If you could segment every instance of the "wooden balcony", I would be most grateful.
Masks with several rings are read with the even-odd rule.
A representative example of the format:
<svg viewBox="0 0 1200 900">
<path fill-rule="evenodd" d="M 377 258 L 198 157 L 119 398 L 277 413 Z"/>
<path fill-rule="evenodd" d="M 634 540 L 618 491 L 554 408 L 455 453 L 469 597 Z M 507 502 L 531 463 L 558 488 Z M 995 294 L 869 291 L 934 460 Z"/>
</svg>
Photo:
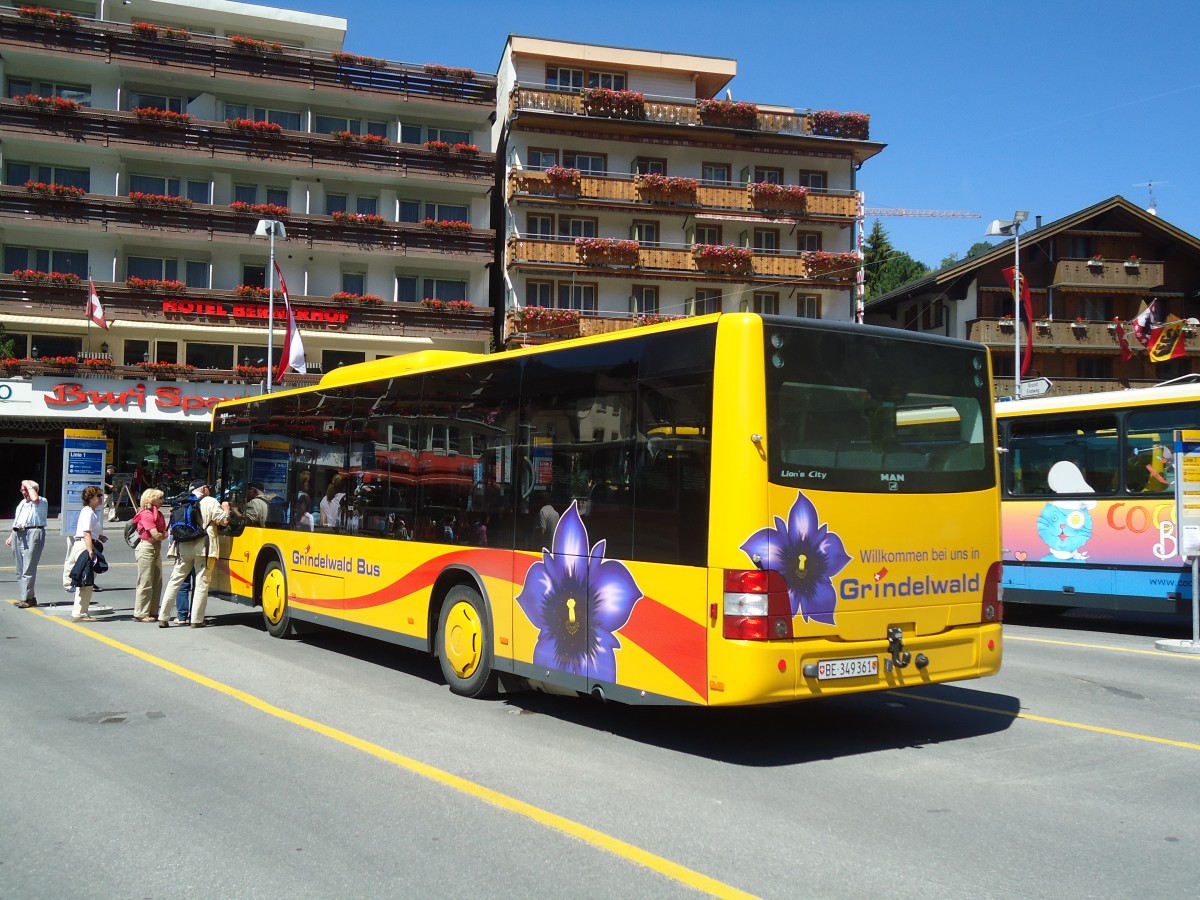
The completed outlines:
<svg viewBox="0 0 1200 900">
<path fill-rule="evenodd" d="M 1158 382 L 1148 379 L 1129 379 L 1120 381 L 1113 379 L 1071 379 L 1050 377 L 1051 387 L 1045 396 L 1065 396 L 1113 391 L 1154 386 Z M 993 397 L 1011 399 L 1014 394 L 1014 380 L 1010 377 L 993 379 Z"/>
<path fill-rule="evenodd" d="M 1120 347 L 1113 323 L 1100 322 L 1048 321 L 1034 319 L 1034 351 L 1047 350 L 1119 353 Z M 988 320 L 980 319 L 971 323 L 967 338 L 1003 350 L 1011 350 L 1015 342 L 1014 327 L 1010 320 Z M 1200 333 L 1192 327 L 1185 330 L 1185 339 L 1190 355 L 1200 350 Z M 1024 335 L 1029 323 L 1023 320 L 1021 324 L 1022 332 L 1022 348 L 1026 347 Z M 1133 340 L 1132 326 L 1126 326 L 1128 339 Z"/>
<path fill-rule="evenodd" d="M 508 241 L 507 263 L 511 268 L 550 269 L 560 268 L 599 277 L 610 277 L 731 281 L 749 283 L 769 283 L 781 279 L 810 278 L 804 258 L 800 253 L 754 253 L 747 268 L 731 268 L 718 262 L 695 258 L 690 247 L 658 246 L 642 246 L 638 251 L 636 262 L 626 265 L 606 265 L 583 262 L 572 239 L 512 238 Z M 854 277 L 852 269 L 813 275 L 814 282 L 850 283 Z"/>
<path fill-rule="evenodd" d="M 186 239 L 240 243 L 250 239 L 260 215 L 237 212 L 227 207 L 197 205 L 187 208 L 145 206 L 128 199 L 89 194 L 80 200 L 57 199 L 31 193 L 20 187 L 1 186 L 0 191 L 0 221 L 81 227 L 96 231 L 145 237 L 147 232 L 176 235 Z M 288 236 L 282 246 L 291 244 L 313 248 L 346 248 L 369 251 L 384 251 L 415 257 L 459 257 L 477 262 L 491 261 L 494 249 L 494 231 L 479 228 L 460 235 L 428 229 L 419 224 L 393 223 L 378 225 L 339 223 L 329 216 L 290 214 L 276 217 L 285 221 Z"/>
<path fill-rule="evenodd" d="M 789 113 L 759 110 L 753 121 L 732 124 L 702 117 L 694 101 L 645 96 L 644 115 L 636 121 L 673 125 L 718 127 L 727 130 L 732 127 L 774 134 L 813 135 L 808 115 L 801 113 Z M 613 117 L 592 115 L 585 112 L 582 96 L 578 93 L 523 86 L 517 86 L 510 95 L 509 115 L 519 111 L 546 112 L 599 119 Z"/>
<path fill-rule="evenodd" d="M 0 132 L 58 143 L 66 140 L 103 147 L 137 147 L 160 154 L 164 148 L 174 154 L 209 159 L 267 160 L 273 166 L 344 173 L 346 169 L 385 172 L 390 176 L 487 187 L 494 179 L 495 154 L 488 153 L 469 156 L 435 153 L 417 145 L 399 144 L 373 145 L 347 144 L 326 135 L 287 131 L 275 136 L 258 137 L 230 129 L 224 122 L 193 121 L 185 126 L 143 122 L 131 113 L 85 108 L 73 113 L 62 113 L 28 107 L 12 100 L 0 100 Z"/>
<path fill-rule="evenodd" d="M 65 53 L 120 63 L 125 70 L 140 66 L 157 73 L 188 70 L 207 77 L 236 77 L 289 83 L 315 90 L 327 90 L 339 93 L 367 93 L 405 101 L 417 100 L 487 109 L 495 107 L 495 76 L 478 74 L 466 79 L 428 73 L 424 66 L 387 62 L 378 67 L 334 58 L 332 53 L 289 47 L 265 53 L 239 48 L 226 38 L 192 33 L 186 41 L 136 36 L 130 25 L 81 19 L 71 28 L 27 20 L 11 9 L 0 14 L 0 52 L 16 49 L 45 55 L 52 64 Z"/>
<path fill-rule="evenodd" d="M 504 335 L 505 349 L 511 349 L 518 346 L 548 343 L 571 338 L 592 336 L 617 332 L 642 327 L 645 323 L 635 316 L 625 316 L 594 314 L 582 314 L 576 323 L 566 325 L 544 328 L 530 328 L 524 325 L 510 312 L 504 322 Z"/>
<path fill-rule="evenodd" d="M 661 193 L 639 187 L 631 175 L 608 173 L 601 175 L 584 173 L 572 184 L 555 183 L 542 171 L 516 170 L 509 175 L 508 198 L 542 202 L 556 200 L 578 206 L 593 205 L 605 207 L 617 206 L 645 213 L 691 215 L 701 210 L 711 209 L 744 214 L 749 217 L 771 216 L 786 220 L 833 217 L 852 220 L 856 213 L 856 195 L 848 192 L 824 193 L 810 192 L 800 201 L 770 203 L 753 199 L 746 184 L 715 185 L 698 184 L 694 193 Z"/>
<path fill-rule="evenodd" d="M 88 379 L 125 379 L 143 382 L 192 382 L 221 384 L 248 383 L 256 384 L 265 379 L 239 373 L 236 369 L 194 369 L 179 371 L 156 371 L 146 366 L 110 364 L 102 366 L 84 365 L 66 366 L 47 363 L 35 360 L 20 361 L 17 365 L 0 368 L 0 378 L 32 378 L 43 376 L 63 381 L 80 381 L 86 388 Z M 323 374 L 313 372 L 302 374 L 290 371 L 274 384 L 285 389 L 318 384 Z"/>
<path fill-rule="evenodd" d="M 294 294 L 289 297 L 303 334 L 339 333 L 362 334 L 365 340 L 386 336 L 465 337 L 480 339 L 491 334 L 494 313 L 490 307 L 477 307 L 466 311 L 432 310 L 418 303 L 363 303 Z M 233 291 L 188 288 L 168 294 L 131 289 L 125 283 L 95 282 L 108 320 L 122 325 L 146 323 L 193 325 L 219 329 L 223 325 L 260 325 L 266 320 L 267 299 L 245 299 Z M 43 324 L 22 324 L 23 317 L 61 317 L 76 321 L 81 331 L 87 323 L 83 313 L 87 289 L 85 283 L 68 288 L 27 283 L 9 275 L 0 275 L 0 313 L 9 332 L 23 333 L 32 328 L 44 329 Z M 194 312 L 173 311 L 189 308 L 178 303 L 194 303 Z M 277 301 L 275 313 L 282 312 Z"/>
<path fill-rule="evenodd" d="M 1121 260 L 1106 260 L 1097 265 L 1087 259 L 1060 260 L 1056 265 L 1052 287 L 1064 291 L 1091 291 L 1102 290 L 1109 293 L 1133 293 L 1155 289 L 1164 284 L 1164 266 L 1162 262 L 1141 261 L 1136 265 L 1130 265 Z"/>
</svg>

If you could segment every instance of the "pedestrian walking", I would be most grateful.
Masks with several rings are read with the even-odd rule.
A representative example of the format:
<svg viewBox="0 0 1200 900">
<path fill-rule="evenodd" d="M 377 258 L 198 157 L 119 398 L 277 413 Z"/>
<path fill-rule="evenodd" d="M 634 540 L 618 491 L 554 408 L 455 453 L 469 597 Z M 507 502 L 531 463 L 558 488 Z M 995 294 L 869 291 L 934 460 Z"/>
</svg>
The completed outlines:
<svg viewBox="0 0 1200 900">
<path fill-rule="evenodd" d="M 175 533 L 177 514 L 172 512 L 172 530 L 175 540 L 176 562 L 161 599 L 158 620 L 159 628 L 169 628 L 169 618 L 178 591 L 190 572 L 195 574 L 195 584 L 191 602 L 191 628 L 205 628 L 205 611 L 211 576 L 219 556 L 219 528 L 229 521 L 230 503 L 217 501 L 212 495 L 210 487 L 204 479 L 194 479 L 189 486 L 191 497 L 183 503 L 194 505 L 189 514 L 200 534 L 192 539 L 185 540 Z"/>
<path fill-rule="evenodd" d="M 104 501 L 105 494 L 98 486 L 91 485 L 84 489 L 82 496 L 82 508 L 74 535 L 64 563 L 63 582 L 66 589 L 74 588 L 74 602 L 72 610 L 72 620 L 78 622 L 93 622 L 97 620 L 89 614 L 94 577 L 92 566 L 101 558 L 102 535 L 102 524 L 98 509 Z M 80 561 L 86 555 L 87 563 Z"/>
<path fill-rule="evenodd" d="M 161 546 L 166 537 L 167 526 L 161 508 L 165 497 L 161 490 L 152 488 L 141 493 L 139 510 L 133 520 L 139 539 L 135 552 L 137 572 L 134 615 L 137 622 L 153 622 L 157 620 L 162 586 Z"/>
<path fill-rule="evenodd" d="M 41 496 L 39 483 L 31 480 L 23 480 L 20 486 L 21 500 L 18 504 L 14 517 L 12 532 L 6 540 L 6 546 L 12 547 L 15 555 L 19 601 L 16 605 L 20 608 L 37 607 L 35 584 L 38 564 L 44 548 L 49 503 Z"/>
</svg>

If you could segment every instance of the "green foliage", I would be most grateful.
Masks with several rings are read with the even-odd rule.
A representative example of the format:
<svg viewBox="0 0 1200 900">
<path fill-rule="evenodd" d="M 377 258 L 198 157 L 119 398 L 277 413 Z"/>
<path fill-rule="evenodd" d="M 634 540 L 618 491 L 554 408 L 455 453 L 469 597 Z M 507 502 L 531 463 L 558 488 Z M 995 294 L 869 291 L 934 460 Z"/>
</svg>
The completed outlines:
<svg viewBox="0 0 1200 900">
<path fill-rule="evenodd" d="M 985 241 L 980 241 L 975 243 L 967 250 L 966 257 L 969 258 L 989 251 L 993 249 L 995 245 Z"/>
<path fill-rule="evenodd" d="M 943 269 L 955 264 L 959 261 L 958 254 L 952 252 L 942 259 L 938 267 L 939 269 Z"/>
<path fill-rule="evenodd" d="M 894 251 L 887 234 L 880 221 L 876 219 L 870 232 L 864 240 L 863 253 L 865 294 L 867 298 L 875 296 L 880 292 L 875 289 L 875 282 L 878 276 L 880 266 Z"/>
<path fill-rule="evenodd" d="M 926 265 L 912 258 L 909 254 L 902 252 L 894 252 L 877 270 L 873 285 L 873 296 L 883 295 L 909 282 L 922 277 L 931 271 Z"/>
<path fill-rule="evenodd" d="M 8 359 L 15 357 L 15 346 L 16 342 L 14 338 L 10 337 L 7 333 L 3 323 L 0 323 L 0 358 Z"/>
</svg>

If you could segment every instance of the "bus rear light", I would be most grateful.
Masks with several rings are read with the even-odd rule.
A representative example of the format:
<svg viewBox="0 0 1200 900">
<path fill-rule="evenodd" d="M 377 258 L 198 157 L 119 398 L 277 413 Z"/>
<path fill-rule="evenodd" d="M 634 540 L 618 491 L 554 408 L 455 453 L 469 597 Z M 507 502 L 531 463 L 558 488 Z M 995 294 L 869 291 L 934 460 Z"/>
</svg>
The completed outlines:
<svg viewBox="0 0 1200 900">
<path fill-rule="evenodd" d="M 772 570 L 726 570 L 724 574 L 723 619 L 723 635 L 726 639 L 763 641 L 786 640 L 793 638 L 791 608 L 786 583 L 780 574 Z"/>
<path fill-rule="evenodd" d="M 986 624 L 1003 622 L 1003 589 L 1001 584 L 1003 567 L 1002 563 L 996 562 L 990 566 L 985 579 L 981 607 L 981 621 Z"/>
</svg>

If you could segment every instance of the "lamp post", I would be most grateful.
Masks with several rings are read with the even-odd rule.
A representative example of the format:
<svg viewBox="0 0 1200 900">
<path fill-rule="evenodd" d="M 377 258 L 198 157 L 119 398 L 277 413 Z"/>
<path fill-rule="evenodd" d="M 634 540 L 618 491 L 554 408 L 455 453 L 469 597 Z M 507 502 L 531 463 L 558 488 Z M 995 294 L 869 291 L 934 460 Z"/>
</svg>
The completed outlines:
<svg viewBox="0 0 1200 900">
<path fill-rule="evenodd" d="M 984 236 L 1014 236 L 1014 274 L 1013 285 L 1014 307 L 1014 384 L 1013 399 L 1020 399 L 1021 373 L 1021 346 L 1020 311 L 1022 288 L 1020 268 L 1019 232 L 1021 224 L 1028 220 L 1028 211 L 1017 210 L 1012 220 L 993 220 Z M 1027 327 L 1033 328 L 1032 320 Z"/>
<path fill-rule="evenodd" d="M 268 274 L 268 327 L 266 393 L 271 393 L 273 380 L 272 364 L 273 356 L 273 333 L 274 329 L 273 298 L 275 238 L 286 239 L 286 231 L 282 222 L 276 220 L 262 219 L 258 221 L 255 233 L 256 237 L 268 236 L 270 243 Z"/>
</svg>

